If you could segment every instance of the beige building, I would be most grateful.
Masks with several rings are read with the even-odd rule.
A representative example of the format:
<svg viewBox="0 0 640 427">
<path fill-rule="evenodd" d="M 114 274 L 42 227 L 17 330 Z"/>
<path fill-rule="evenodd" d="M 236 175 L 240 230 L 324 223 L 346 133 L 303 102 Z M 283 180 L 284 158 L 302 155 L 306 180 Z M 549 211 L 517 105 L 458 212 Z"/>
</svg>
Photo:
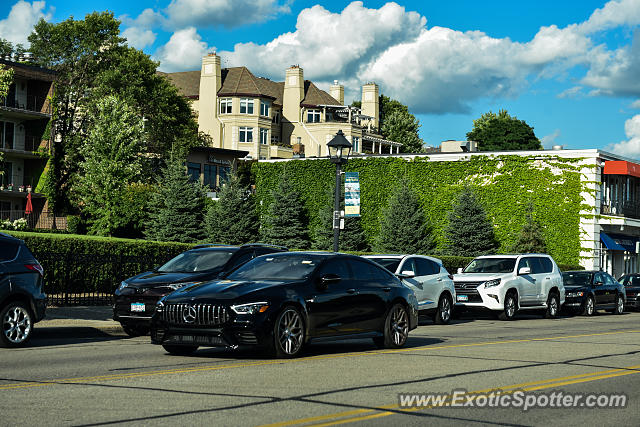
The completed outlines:
<svg viewBox="0 0 640 427">
<path fill-rule="evenodd" d="M 255 76 L 245 67 L 221 68 L 221 58 L 214 53 L 203 58 L 201 71 L 170 73 L 166 75 L 179 89 L 183 95 L 194 100 L 192 105 L 198 117 L 199 129 L 211 136 L 215 148 L 247 151 L 253 159 L 290 158 L 298 155 L 308 157 L 328 156 L 327 144 L 340 129 L 353 145 L 352 154 L 363 153 L 385 154 L 398 153 L 401 144 L 383 139 L 379 132 L 379 88 L 374 82 L 362 86 L 362 102 L 361 109 L 344 105 L 344 87 L 335 80 L 328 93 L 320 89 L 312 82 L 304 79 L 303 69 L 298 66 L 292 66 L 286 70 L 283 83 Z"/>
</svg>

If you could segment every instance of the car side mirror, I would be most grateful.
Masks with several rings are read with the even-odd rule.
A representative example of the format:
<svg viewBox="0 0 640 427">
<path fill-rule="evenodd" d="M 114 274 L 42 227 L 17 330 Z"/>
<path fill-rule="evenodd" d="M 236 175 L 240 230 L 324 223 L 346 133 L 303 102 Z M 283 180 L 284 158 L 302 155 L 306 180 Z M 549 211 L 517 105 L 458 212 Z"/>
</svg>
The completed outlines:
<svg viewBox="0 0 640 427">
<path fill-rule="evenodd" d="M 399 274 L 405 278 L 410 278 L 415 277 L 415 273 L 413 271 L 409 270 L 404 270 L 406 271 L 403 271 Z"/>
<path fill-rule="evenodd" d="M 339 276 L 335 274 L 326 274 L 318 278 L 317 284 L 319 288 L 323 290 L 327 289 L 330 284 L 334 284 L 340 282 L 341 280 L 340 276 Z"/>
<path fill-rule="evenodd" d="M 523 267 L 519 269 L 518 274 L 519 275 L 527 275 L 531 274 L 531 268 L 529 267 Z"/>
<path fill-rule="evenodd" d="M 595 284 L 595 286 L 603 286 L 604 284 L 604 282 L 600 281 L 596 281 Z"/>
<path fill-rule="evenodd" d="M 457 274 L 461 274 L 463 273 L 463 269 L 462 267 L 458 267 L 457 270 Z"/>
</svg>

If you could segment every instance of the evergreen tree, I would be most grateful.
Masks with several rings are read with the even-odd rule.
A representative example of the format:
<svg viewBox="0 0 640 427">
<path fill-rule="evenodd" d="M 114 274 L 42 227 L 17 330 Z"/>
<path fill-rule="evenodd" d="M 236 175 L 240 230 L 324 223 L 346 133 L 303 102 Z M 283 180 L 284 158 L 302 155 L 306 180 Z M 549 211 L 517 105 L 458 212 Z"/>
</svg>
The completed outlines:
<svg viewBox="0 0 640 427">
<path fill-rule="evenodd" d="M 229 180 L 224 184 L 219 192 L 219 200 L 208 209 L 205 220 L 207 236 L 210 241 L 237 245 L 256 241 L 258 233 L 258 217 L 254 197 L 246 186 L 242 185 L 236 172 L 229 174 Z"/>
<path fill-rule="evenodd" d="M 526 217 L 526 221 L 519 233 L 518 239 L 512 249 L 513 253 L 546 253 L 546 245 L 544 239 L 542 227 L 533 217 L 531 213 L 533 208 L 529 204 L 529 209 Z"/>
<path fill-rule="evenodd" d="M 313 235 L 312 244 L 313 249 L 330 251 L 333 247 L 333 224 L 334 202 L 334 193 L 333 186 L 330 186 L 325 193 L 325 201 L 319 211 L 318 218 L 318 222 L 312 231 Z"/>
<path fill-rule="evenodd" d="M 340 231 L 339 247 L 341 251 L 351 251 L 366 252 L 371 250 L 369 243 L 361 223 L 361 217 L 346 217 L 345 222 L 344 229 Z"/>
<path fill-rule="evenodd" d="M 112 95 L 101 100 L 94 110 L 95 124 L 81 148 L 85 161 L 80 164 L 81 178 L 77 186 L 82 208 L 90 223 L 90 233 L 111 236 L 119 229 L 128 226 L 130 212 L 127 206 L 126 197 L 129 185 L 138 181 L 141 168 L 139 153 L 143 132 L 143 123 L 140 117 L 123 102 Z"/>
<path fill-rule="evenodd" d="M 268 243 L 286 246 L 291 249 L 306 249 L 309 245 L 309 238 L 307 228 L 308 219 L 304 211 L 302 199 L 285 174 L 282 177 L 277 187 L 272 193 L 274 201 L 270 207 L 261 232 L 264 241 Z"/>
<path fill-rule="evenodd" d="M 447 252 L 451 255 L 466 256 L 474 256 L 495 253 L 499 247 L 499 243 L 497 242 L 492 224 L 488 218 L 484 209 L 478 200 L 474 192 L 466 188 L 459 196 L 455 202 L 452 211 L 448 214 L 449 223 L 445 230 L 445 235 L 449 243 L 448 244 Z"/>
<path fill-rule="evenodd" d="M 388 205 L 383 211 L 381 226 L 375 248 L 378 252 L 391 252 L 411 254 L 427 254 L 433 251 L 435 247 L 435 242 L 432 235 L 432 229 L 426 218 L 418 197 L 409 186 L 407 180 L 403 179 L 400 184 L 391 195 Z"/>
<path fill-rule="evenodd" d="M 149 223 L 145 233 L 147 238 L 160 241 L 195 242 L 203 237 L 203 228 L 205 197 L 205 189 L 200 183 L 191 181 L 187 174 L 183 162 L 177 159 L 169 159 L 157 183 L 156 190 L 151 197 L 149 213 Z"/>
</svg>

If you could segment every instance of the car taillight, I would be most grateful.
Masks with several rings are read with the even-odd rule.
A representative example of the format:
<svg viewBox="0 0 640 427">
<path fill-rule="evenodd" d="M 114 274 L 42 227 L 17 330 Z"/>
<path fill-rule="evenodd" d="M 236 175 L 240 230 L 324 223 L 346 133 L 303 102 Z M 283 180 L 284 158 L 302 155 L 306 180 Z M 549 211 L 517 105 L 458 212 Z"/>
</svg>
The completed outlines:
<svg viewBox="0 0 640 427">
<path fill-rule="evenodd" d="M 42 277 L 44 275 L 44 271 L 42 266 L 40 264 L 36 263 L 37 264 L 26 264 L 24 265 L 27 269 L 38 272 Z"/>
</svg>

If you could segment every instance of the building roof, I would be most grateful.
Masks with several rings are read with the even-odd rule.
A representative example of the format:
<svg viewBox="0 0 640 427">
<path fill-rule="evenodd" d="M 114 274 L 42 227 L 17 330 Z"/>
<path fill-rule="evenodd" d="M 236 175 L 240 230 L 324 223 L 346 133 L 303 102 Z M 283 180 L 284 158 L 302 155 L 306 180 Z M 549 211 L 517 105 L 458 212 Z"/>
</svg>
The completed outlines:
<svg viewBox="0 0 640 427">
<path fill-rule="evenodd" d="M 249 96 L 269 98 L 273 100 L 274 104 L 283 105 L 284 82 L 276 82 L 266 78 L 254 76 L 247 67 L 233 67 L 221 69 L 222 86 L 218 92 L 218 96 Z M 165 73 L 158 73 L 167 77 L 178 89 L 180 94 L 186 97 L 193 98 L 199 98 L 200 71 L 186 71 L 188 72 Z M 305 80 L 304 85 L 304 98 L 300 105 L 307 106 L 330 105 L 339 105 L 339 102 L 326 92 L 320 89 L 311 81 Z"/>
<path fill-rule="evenodd" d="M 50 69 L 44 68 L 34 65 L 0 59 L 0 64 L 4 65 L 8 68 L 13 68 L 16 77 L 29 79 L 46 81 L 51 82 L 55 80 L 56 72 Z"/>
</svg>

